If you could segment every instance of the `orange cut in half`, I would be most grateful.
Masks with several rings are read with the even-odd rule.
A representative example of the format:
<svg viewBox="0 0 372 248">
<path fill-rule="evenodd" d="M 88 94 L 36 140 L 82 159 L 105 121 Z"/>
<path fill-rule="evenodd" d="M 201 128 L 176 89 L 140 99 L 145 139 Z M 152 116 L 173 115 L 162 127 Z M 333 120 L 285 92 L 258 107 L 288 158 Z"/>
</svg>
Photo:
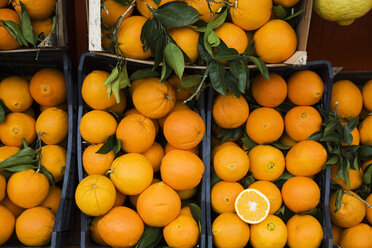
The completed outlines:
<svg viewBox="0 0 372 248">
<path fill-rule="evenodd" d="M 257 224 L 261 222 L 268 216 L 270 208 L 270 203 L 268 199 L 264 194 L 259 191 L 255 189 L 246 189 L 240 193 L 236 199 L 235 204 L 235 209 L 238 216 L 245 222 L 251 224 Z"/>
</svg>

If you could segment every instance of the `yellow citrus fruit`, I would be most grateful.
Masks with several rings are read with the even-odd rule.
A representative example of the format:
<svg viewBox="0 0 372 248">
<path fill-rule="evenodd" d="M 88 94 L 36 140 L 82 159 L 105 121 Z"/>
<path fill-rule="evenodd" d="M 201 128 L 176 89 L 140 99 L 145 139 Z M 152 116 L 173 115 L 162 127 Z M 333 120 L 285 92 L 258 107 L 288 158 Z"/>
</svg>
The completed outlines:
<svg viewBox="0 0 372 248">
<path fill-rule="evenodd" d="M 139 111 L 134 108 L 127 110 L 124 114 L 125 117 L 132 114 L 141 114 Z M 158 133 L 159 129 L 159 123 L 157 119 L 151 119 L 151 120 L 153 123 L 155 127 L 156 134 Z"/>
<path fill-rule="evenodd" d="M 4 206 L 13 213 L 14 216 L 17 217 L 24 211 L 24 209 L 18 206 L 11 201 L 7 195 L 0 203 L 0 204 Z"/>
<path fill-rule="evenodd" d="M 274 3 L 278 5 L 282 5 L 287 8 L 290 7 L 291 7 L 298 3 L 301 0 L 273 0 Z"/>
<path fill-rule="evenodd" d="M 2 8 L 6 7 L 9 3 L 9 1 L 7 0 L 1 0 L 0 3 L 0 8 Z"/>
<path fill-rule="evenodd" d="M 266 23 L 270 19 L 272 11 L 272 0 L 238 0 L 236 8 L 235 6 L 230 9 L 230 12 L 233 23 L 239 26 L 243 29 L 248 31 L 252 30 L 252 31 L 257 29 Z M 230 3 L 235 4 L 235 0 L 229 0 Z"/>
<path fill-rule="evenodd" d="M 242 185 L 237 182 L 230 182 L 220 181 L 213 186 L 211 190 L 211 204 L 213 209 L 216 213 L 231 212 L 235 212 L 235 202 L 236 198 L 244 189 Z"/>
<path fill-rule="evenodd" d="M 90 230 L 91 238 L 98 244 L 103 246 L 107 246 L 108 245 L 103 239 L 101 235 L 98 230 L 98 224 L 103 217 L 104 216 L 98 216 L 94 218 L 91 223 Z"/>
<path fill-rule="evenodd" d="M 178 215 L 182 216 L 180 215 L 185 215 L 191 217 L 192 217 L 192 213 L 190 207 L 191 206 L 186 205 L 188 206 L 186 206 L 182 208 L 181 207 L 180 214 Z"/>
<path fill-rule="evenodd" d="M 342 188 L 346 190 L 353 190 L 360 187 L 361 186 L 363 182 L 362 175 L 362 169 L 359 174 L 355 169 L 349 169 L 348 173 L 349 177 L 350 187 L 346 184 L 345 180 L 341 179 L 342 178 L 337 177 L 339 165 L 335 165 L 331 166 L 331 180 L 336 183 L 340 185 L 341 185 Z"/>
<path fill-rule="evenodd" d="M 181 200 L 186 200 L 191 198 L 197 193 L 198 187 L 194 187 L 194 188 L 188 190 L 184 190 L 176 191 L 178 195 L 179 195 Z"/>
<path fill-rule="evenodd" d="M 211 156 L 211 158 L 214 158 L 215 154 L 222 148 L 225 146 L 227 146 L 231 145 L 239 147 L 238 146 L 238 145 L 232 141 L 229 141 L 225 142 L 216 146 L 212 149 Z"/>
<path fill-rule="evenodd" d="M 32 20 L 41 20 L 46 18 L 52 14 L 55 8 L 56 2 L 56 0 L 22 0 L 21 2 L 25 5 L 26 9 L 27 12 L 31 19 Z M 22 13 L 21 12 L 20 0 L 15 0 L 11 2 L 13 6 L 18 13 Z"/>
<path fill-rule="evenodd" d="M 345 248 L 367 248 L 372 247 L 372 227 L 367 224 L 363 223 L 357 225 L 344 230 L 341 237 L 340 243 L 340 247 Z"/>
<path fill-rule="evenodd" d="M 241 248 L 245 247 L 248 243 L 250 236 L 250 230 L 249 225 L 240 219 L 237 214 L 228 212 L 226 212 L 221 214 L 213 221 L 212 228 L 213 241 L 215 246 L 219 248 L 224 248 L 222 247 L 231 248 Z"/>
<path fill-rule="evenodd" d="M 141 154 L 133 153 L 128 153 L 117 158 L 113 161 L 111 168 L 110 178 L 113 182 L 117 189 L 122 193 L 128 195 L 137 195 L 143 192 L 151 183 L 153 179 L 153 171 L 152 166 L 150 162 L 146 157 Z"/>
<path fill-rule="evenodd" d="M 117 122 L 113 116 L 107 112 L 99 110 L 93 110 L 83 115 L 83 116 L 80 122 L 80 132 L 83 139 L 90 143 L 104 143 L 111 135 L 115 134 L 117 126 Z"/>
<path fill-rule="evenodd" d="M 209 2 L 209 6 L 208 7 L 208 2 L 205 0 L 186 0 L 187 4 L 192 7 L 196 9 L 201 15 L 200 19 L 207 23 L 208 23 L 211 21 L 213 14 L 211 13 L 211 9 L 214 14 L 214 17 L 216 18 L 220 15 L 215 13 L 218 11 L 218 10 L 226 5 L 225 3 L 221 3 Z M 210 10 L 209 8 L 210 5 Z"/>
<path fill-rule="evenodd" d="M 51 68 L 44 68 L 39 71 L 31 78 L 30 85 L 30 91 L 31 95 L 35 101 L 41 105 L 50 106 L 54 106 L 62 104 L 66 99 L 66 87 L 64 74 L 59 70 Z"/>
<path fill-rule="evenodd" d="M 342 234 L 344 230 L 344 229 L 336 225 L 332 224 L 331 228 L 333 240 L 333 246 L 339 246 Z"/>
<path fill-rule="evenodd" d="M 363 120 L 361 124 L 359 126 L 360 141 L 362 145 L 372 145 L 372 116 L 368 116 L 367 118 Z"/>
<path fill-rule="evenodd" d="M 18 48 L 20 45 L 17 41 L 5 27 L 1 26 L 0 27 L 0 50 L 9 50 Z M 21 23 L 19 17 L 15 11 L 8 8 L 4 8 L 0 9 L 0 19 L 4 21 L 12 21 L 21 26 Z"/>
<path fill-rule="evenodd" d="M 150 18 L 152 18 L 153 15 L 152 14 L 147 6 L 148 5 L 153 8 L 156 9 L 158 8 L 158 6 L 155 2 L 154 0 L 139 0 L 136 4 L 138 12 L 147 19 Z M 160 6 L 168 2 L 176 1 L 174 0 L 161 0 L 159 4 L 159 6 Z"/>
<path fill-rule="evenodd" d="M 233 182 L 242 179 L 247 173 L 249 169 L 250 163 L 248 155 L 243 151 L 240 147 L 232 145 L 226 145 L 219 149 L 216 153 L 213 160 L 214 169 L 218 177 L 225 181 Z"/>
<path fill-rule="evenodd" d="M 32 26 L 32 28 L 38 37 L 42 33 L 44 34 L 44 38 L 52 32 L 53 24 L 53 19 L 50 17 L 42 20 L 35 20 L 31 22 Z"/>
<path fill-rule="evenodd" d="M 322 227 L 318 221 L 313 216 L 307 215 L 295 215 L 286 223 L 288 237 L 287 241 L 287 245 L 292 248 L 315 248 L 320 247 L 323 237 L 323 231 Z"/>
<path fill-rule="evenodd" d="M 288 81 L 288 97 L 290 101 L 296 105 L 313 105 L 319 101 L 322 98 L 324 90 L 324 83 L 318 74 L 312 71 L 308 70 L 303 70 L 292 74 Z"/>
<path fill-rule="evenodd" d="M 11 236 L 13 233 L 15 225 L 15 218 L 13 214 L 9 209 L 2 205 L 0 205 L 0 218 L 2 223 L 2 227 L 0 230 L 0 245 L 1 245 L 8 241 Z"/>
<path fill-rule="evenodd" d="M 325 148 L 318 142 L 309 140 L 303 140 L 294 145 L 288 152 L 286 156 L 286 169 L 292 174 L 296 176 L 312 176 L 320 172 L 323 168 L 327 160 L 327 152 Z"/>
<path fill-rule="evenodd" d="M 366 109 L 370 112 L 372 112 L 372 79 L 371 79 L 364 85 L 362 90 L 363 104 Z"/>
<path fill-rule="evenodd" d="M 306 177 L 296 176 L 287 180 L 284 184 L 281 190 L 284 204 L 292 211 L 296 213 L 306 212 L 316 207 L 320 200 L 320 190 L 318 186 L 313 179 Z"/>
<path fill-rule="evenodd" d="M 111 180 L 104 176 L 100 175 L 89 175 L 80 182 L 76 189 L 75 194 L 75 200 L 77 205 L 82 212 L 88 215 L 93 216 L 99 216 L 107 213 L 113 206 L 115 202 L 116 194 L 115 187 Z"/>
<path fill-rule="evenodd" d="M 167 81 L 174 89 L 176 93 L 176 100 L 181 102 L 189 98 L 192 94 L 192 88 L 189 88 L 183 87 L 180 79 L 176 74 L 172 74 L 167 80 Z M 183 77 L 187 76 L 184 73 Z M 188 105 L 182 104 L 186 106 Z"/>
<path fill-rule="evenodd" d="M 8 146 L 21 147 L 24 138 L 29 145 L 36 139 L 35 124 L 35 120 L 31 117 L 25 114 L 21 113 L 10 113 L 5 116 L 4 122 L 0 125 L 0 129 L 1 135 L 0 135 L 2 143 Z"/>
<path fill-rule="evenodd" d="M 270 209 L 269 214 L 273 214 L 277 212 L 280 208 L 282 205 L 282 198 L 280 190 L 278 189 L 276 185 L 271 182 L 265 181 L 256 181 L 249 186 L 248 189 L 255 189 L 259 191 L 265 195 L 268 199 L 270 203 Z"/>
<path fill-rule="evenodd" d="M 120 50 L 123 54 L 126 57 L 134 59 L 145 59 L 150 58 L 152 54 L 149 48 L 146 52 L 143 49 L 143 45 L 140 39 L 141 32 L 142 28 L 146 21 L 146 18 L 142 16 L 132 16 L 125 19 L 121 24 L 118 30 L 117 35 L 119 47 Z"/>
<path fill-rule="evenodd" d="M 6 194 L 6 180 L 4 176 L 2 175 L 0 175 L 0 202 L 5 198 Z"/>
<path fill-rule="evenodd" d="M 106 7 L 101 9 L 101 17 L 104 24 L 110 27 L 113 27 L 114 25 L 121 16 L 122 15 L 127 11 L 130 5 L 124 6 L 118 2 L 114 0 L 104 0 L 103 4 Z M 124 18 L 126 19 L 126 18 L 130 17 L 133 11 L 133 8 L 131 8 Z"/>
<path fill-rule="evenodd" d="M 267 248 L 280 247 L 284 247 L 287 241 L 287 229 L 285 224 L 279 217 L 269 214 L 265 220 L 258 224 L 254 224 L 250 226 L 250 244 L 254 247 Z"/>
<path fill-rule="evenodd" d="M 277 179 L 282 175 L 285 168 L 285 159 L 283 153 L 279 149 L 269 145 L 259 145 L 251 149 L 248 155 L 249 156 L 250 166 L 249 170 L 253 174 L 254 178 L 259 179 L 257 180 L 273 181 Z"/>
<path fill-rule="evenodd" d="M 41 140 L 46 144 L 50 145 L 54 145 L 59 143 L 63 141 L 67 135 L 68 131 L 68 116 L 66 112 L 60 109 L 54 107 L 48 109 L 41 113 L 36 121 L 36 131 L 40 136 Z"/>
<path fill-rule="evenodd" d="M 57 145 L 46 145 L 41 148 L 41 163 L 53 176 L 53 178 L 56 183 L 60 182 L 63 178 L 65 172 L 66 160 L 67 153 L 65 149 L 65 148 L 62 147 Z"/>
<path fill-rule="evenodd" d="M 187 247 L 191 248 L 196 246 L 199 238 L 199 227 L 195 220 L 191 216 L 181 215 L 164 227 L 163 231 L 163 235 L 166 242 L 169 247 Z"/>
<path fill-rule="evenodd" d="M 366 205 L 366 217 L 368 221 L 370 224 L 371 226 L 372 224 L 372 209 L 367 207 Z M 372 194 L 371 194 L 366 198 L 366 202 L 368 202 L 371 206 L 372 204 Z"/>
<path fill-rule="evenodd" d="M 285 133 L 284 133 L 280 140 L 280 143 L 284 145 L 289 147 L 293 147 L 297 142 L 292 139 Z"/>
<path fill-rule="evenodd" d="M 48 195 L 47 196 L 40 206 L 46 207 L 52 211 L 54 215 L 56 215 L 59 207 L 59 205 L 61 198 L 62 192 L 60 188 L 56 186 L 50 186 Z"/>
<path fill-rule="evenodd" d="M 89 146 L 85 149 L 83 153 L 82 160 L 83 166 L 88 175 L 99 174 L 101 175 L 105 175 L 106 171 L 111 168 L 111 165 L 114 160 L 115 156 L 114 152 L 112 151 L 109 152 L 105 154 L 98 154 L 97 152 L 103 145 L 103 143 L 102 143 L 95 145 L 93 144 Z"/>
<path fill-rule="evenodd" d="M 29 89 L 29 85 L 27 81 L 23 78 L 18 76 L 11 76 L 3 79 L 0 83 L 0 98 L 8 109 L 13 112 L 23 112 L 30 108 L 33 102 Z"/>
<path fill-rule="evenodd" d="M 341 227 L 346 228 L 358 225 L 364 219 L 366 212 L 366 208 L 364 203 L 355 197 L 346 193 L 343 194 L 341 200 L 341 205 L 340 209 L 336 211 L 336 207 L 335 205 L 337 196 L 337 192 L 331 194 L 329 201 L 329 209 L 331 217 L 332 222 L 337 225 Z M 348 192 L 352 194 L 358 196 L 355 192 L 350 191 Z"/>
<path fill-rule="evenodd" d="M 335 112 L 336 104 L 337 102 L 337 115 L 342 118 L 357 117 L 361 112 L 363 105 L 363 98 L 361 92 L 357 86 L 352 82 L 348 80 L 341 80 L 334 83 L 332 89 L 331 103 L 330 110 Z"/>
<path fill-rule="evenodd" d="M 261 144 L 271 143 L 275 141 L 280 138 L 284 130 L 284 122 L 282 117 L 279 112 L 272 108 L 265 107 L 261 107 L 254 110 L 249 116 L 246 125 L 246 130 L 249 137 L 256 143 Z"/>
<path fill-rule="evenodd" d="M 247 121 L 249 114 L 249 107 L 247 102 L 243 96 L 237 97 L 230 92 L 225 95 L 227 96 L 218 95 L 215 100 L 213 106 L 213 117 L 218 126 L 229 129 L 238 127 L 242 125 Z"/>
<path fill-rule="evenodd" d="M 164 150 L 162 146 L 159 143 L 155 142 L 154 142 L 150 148 L 141 154 L 143 155 L 150 161 L 153 168 L 153 171 L 156 172 L 160 170 L 160 166 L 162 159 L 164 156 Z"/>
<path fill-rule="evenodd" d="M 137 202 L 139 195 L 131 195 L 130 194 L 129 199 L 132 205 L 136 208 L 137 206 Z M 152 178 L 154 179 L 152 180 L 151 185 L 157 183 L 162 181 L 156 178 Z"/>
<path fill-rule="evenodd" d="M 116 104 L 112 106 L 108 109 L 116 113 L 123 113 L 127 105 L 126 98 L 126 96 L 123 90 L 120 90 L 119 94 L 120 96 L 120 102 L 118 103 L 114 103 Z"/>
<path fill-rule="evenodd" d="M 291 57 L 296 50 L 297 46 L 297 37 L 295 32 L 291 26 L 286 22 L 277 18 L 276 20 L 272 20 L 267 23 L 255 32 L 254 37 L 255 50 L 257 54 L 264 62 L 269 63 L 279 63 L 284 61 Z"/>
<path fill-rule="evenodd" d="M 158 120 L 160 127 L 162 127 L 163 129 L 166 120 L 170 114 L 177 111 L 186 110 L 191 110 L 190 107 L 182 102 L 178 101 L 177 100 L 174 106 L 170 112 L 164 116 L 159 119 Z"/>
<path fill-rule="evenodd" d="M 267 107 L 271 107 L 273 108 L 279 106 L 285 99 L 287 95 L 287 85 L 284 79 L 279 75 L 275 73 L 270 73 L 269 76 L 270 80 L 266 80 L 262 75 L 259 75 L 253 79 L 252 86 L 251 85 L 252 90 L 252 94 L 255 100 L 262 106 Z"/>
<path fill-rule="evenodd" d="M 168 31 L 169 34 L 176 43 L 180 49 L 184 52 L 191 61 L 191 64 L 195 62 L 199 56 L 198 44 L 199 36 L 199 32 L 193 30 L 192 28 L 188 27 L 181 27 L 179 28 L 175 28 Z"/>
<path fill-rule="evenodd" d="M 126 199 L 126 195 L 121 193 L 120 191 L 116 190 L 116 194 L 114 206 L 112 207 L 121 206 L 124 204 L 124 203 Z"/>
<path fill-rule="evenodd" d="M 39 205 L 44 201 L 48 194 L 49 190 L 49 184 L 48 180 L 44 174 L 38 173 L 31 169 L 15 173 L 9 178 L 7 186 L 7 194 L 10 200 L 17 205 L 23 208 L 31 208 L 35 207 Z"/>
<path fill-rule="evenodd" d="M 236 199 L 235 204 L 235 209 L 237 214 L 241 219 L 247 223 L 252 224 L 257 224 L 261 222 L 268 216 L 270 209 L 270 203 L 268 199 L 264 194 L 259 191 L 255 189 L 246 189 L 239 194 Z"/>
<path fill-rule="evenodd" d="M 1 146 L 0 149 L 0 163 L 4 161 L 6 159 L 14 155 L 20 151 L 20 149 L 19 147 L 5 146 Z"/>
<path fill-rule="evenodd" d="M 242 29 L 238 26 L 232 23 L 226 22 L 221 25 L 221 26 L 214 30 L 214 31 L 219 38 L 225 43 L 228 48 L 232 48 L 234 49 L 240 54 L 244 53 L 248 47 L 249 43 L 248 38 L 244 30 Z"/>
<path fill-rule="evenodd" d="M 356 128 L 354 128 L 351 132 L 352 137 L 352 141 L 350 145 L 359 145 L 360 143 L 360 137 L 359 130 Z M 342 144 L 340 145 L 347 146 L 349 145 L 344 141 L 340 143 Z M 341 121 L 342 126 L 345 126 L 343 125 L 347 124 L 347 122 Z"/>
</svg>

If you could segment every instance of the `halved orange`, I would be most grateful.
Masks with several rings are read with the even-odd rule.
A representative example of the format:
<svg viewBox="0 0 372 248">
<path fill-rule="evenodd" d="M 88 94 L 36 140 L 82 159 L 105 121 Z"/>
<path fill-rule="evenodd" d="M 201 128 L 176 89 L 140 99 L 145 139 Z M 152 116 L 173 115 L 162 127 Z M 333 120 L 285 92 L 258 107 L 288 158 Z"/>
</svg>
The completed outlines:
<svg viewBox="0 0 372 248">
<path fill-rule="evenodd" d="M 268 216 L 270 208 L 270 203 L 268 199 L 264 194 L 259 191 L 255 189 L 246 189 L 240 193 L 236 199 L 235 204 L 235 209 L 238 216 L 245 222 L 251 224 L 257 224 L 261 222 Z"/>
</svg>

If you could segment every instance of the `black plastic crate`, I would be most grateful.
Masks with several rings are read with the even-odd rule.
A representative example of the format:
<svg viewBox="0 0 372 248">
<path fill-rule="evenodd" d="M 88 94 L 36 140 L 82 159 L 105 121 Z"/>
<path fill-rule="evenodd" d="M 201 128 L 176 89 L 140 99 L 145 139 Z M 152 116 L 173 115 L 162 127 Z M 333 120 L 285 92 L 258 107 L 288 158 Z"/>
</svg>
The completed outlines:
<svg viewBox="0 0 372 248">
<path fill-rule="evenodd" d="M 75 99 L 72 81 L 72 72 L 71 63 L 66 54 L 61 52 L 40 51 L 36 59 L 36 52 L 4 54 L 0 54 L 0 73 L 6 75 L 33 75 L 39 70 L 45 68 L 55 68 L 64 72 L 65 80 L 66 81 L 68 112 L 68 121 L 67 154 L 65 171 L 65 175 L 62 184 L 61 182 L 62 193 L 60 203 L 56 217 L 51 239 L 51 243 L 42 247 L 61 247 L 71 243 L 72 215 L 72 207 L 74 203 L 74 194 L 75 182 L 74 178 L 76 173 L 75 158 L 75 142 L 73 142 L 75 138 L 75 119 L 76 108 L 74 111 L 75 103 Z M 18 241 L 9 241 L 1 247 L 26 247 Z"/>
<path fill-rule="evenodd" d="M 83 168 L 82 161 L 82 155 L 83 151 L 86 146 L 83 141 L 81 136 L 79 127 L 81 118 L 90 108 L 83 100 L 81 94 L 81 90 L 82 84 L 86 76 L 91 72 L 95 70 L 102 70 L 110 72 L 117 62 L 117 59 L 113 58 L 89 53 L 86 53 L 81 56 L 78 72 L 78 109 L 77 138 L 77 150 L 78 172 L 78 177 L 80 182 L 87 175 Z M 198 247 L 206 248 L 206 228 L 205 217 L 206 213 L 205 204 L 205 200 L 206 174 L 207 164 L 206 160 L 209 156 L 208 150 L 208 140 L 206 137 L 207 129 L 206 131 L 203 140 L 199 146 L 199 156 L 202 159 L 205 166 L 205 171 L 196 196 L 198 202 L 201 209 L 201 231 L 200 240 Z M 104 247 L 95 243 L 90 236 L 90 224 L 94 217 L 88 216 L 81 212 L 81 220 L 80 247 Z M 204 92 L 202 92 L 196 106 L 199 111 L 204 123 L 206 123 L 205 104 Z M 132 62 L 128 62 L 127 67 L 129 73 L 139 69 L 150 68 L 153 66 Z M 160 243 L 160 245 L 167 245 L 164 243 Z"/>
<path fill-rule="evenodd" d="M 316 72 L 321 77 L 325 84 L 323 97 L 320 102 L 320 107 L 329 112 L 330 105 L 331 93 L 333 82 L 333 76 L 332 65 L 327 61 L 315 61 L 313 62 L 309 62 L 304 66 L 278 66 L 270 67 L 269 71 L 281 75 L 285 80 L 292 74 L 298 71 L 309 70 Z M 321 197 L 319 207 L 322 214 L 323 239 L 322 242 L 321 247 L 330 248 L 332 247 L 332 240 L 331 223 L 329 211 L 330 179 L 330 168 L 325 169 L 327 170 L 322 171 L 316 180 L 320 187 L 321 191 Z M 213 242 L 212 228 L 213 218 L 210 196 L 211 198 L 211 170 L 212 162 L 210 156 L 206 159 L 206 201 L 207 235 L 207 244 L 209 248 L 214 247 Z M 215 93 L 213 89 L 209 89 L 207 100 L 207 135 L 209 142 L 211 139 L 213 116 L 212 114 L 213 102 Z M 251 71 L 252 78 L 260 72 L 254 67 Z M 211 153 L 211 143 L 208 145 L 209 153 Z M 250 247 L 249 243 L 246 247 Z"/>
</svg>

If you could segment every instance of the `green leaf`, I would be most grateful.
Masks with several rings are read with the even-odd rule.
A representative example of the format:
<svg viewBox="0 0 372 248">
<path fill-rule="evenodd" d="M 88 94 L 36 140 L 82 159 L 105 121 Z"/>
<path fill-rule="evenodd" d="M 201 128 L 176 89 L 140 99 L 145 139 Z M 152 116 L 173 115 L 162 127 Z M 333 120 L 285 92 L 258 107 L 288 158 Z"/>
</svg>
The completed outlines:
<svg viewBox="0 0 372 248">
<path fill-rule="evenodd" d="M 367 166 L 364 171 L 363 178 L 363 183 L 364 183 L 368 185 L 372 185 L 372 164 L 371 164 Z"/>
<path fill-rule="evenodd" d="M 226 71 L 225 76 L 225 80 L 228 91 L 229 91 L 235 95 L 237 98 L 242 97 L 240 91 L 238 87 L 238 81 L 236 77 L 234 77 L 230 71 Z"/>
<path fill-rule="evenodd" d="M 154 1 L 157 5 L 158 7 L 159 5 L 161 1 L 162 0 L 154 0 Z"/>
<path fill-rule="evenodd" d="M 5 118 L 5 112 L 3 107 L 1 103 L 0 106 L 0 124 L 4 122 Z"/>
<path fill-rule="evenodd" d="M 116 134 L 112 134 L 114 135 L 109 136 L 102 147 L 95 153 L 100 154 L 106 154 L 113 150 L 116 145 L 117 141 L 116 136 Z"/>
<path fill-rule="evenodd" d="M 207 28 L 204 34 L 203 39 L 204 47 L 209 54 L 212 55 L 213 55 L 212 47 L 208 40 L 209 35 L 213 32 L 211 25 L 207 25 Z"/>
<path fill-rule="evenodd" d="M 289 16 L 284 19 L 286 21 L 287 21 L 296 17 L 300 15 L 300 13 L 301 15 L 304 10 L 302 10 L 304 9 L 300 10 L 292 15 Z"/>
<path fill-rule="evenodd" d="M 260 72 L 266 80 L 269 80 L 269 72 L 267 67 L 265 63 L 259 58 L 252 56 L 248 56 L 248 59 L 251 61 L 256 65 Z"/>
<path fill-rule="evenodd" d="M 349 129 L 348 125 L 344 125 L 344 138 L 347 145 L 351 145 L 351 144 L 353 140 L 353 136 L 352 136 L 350 128 Z"/>
<path fill-rule="evenodd" d="M 23 35 L 21 27 L 16 23 L 12 21 L 4 21 L 3 19 L 2 23 L 3 27 L 5 27 L 10 34 L 16 39 L 19 44 L 27 47 L 28 45 L 27 41 Z"/>
<path fill-rule="evenodd" d="M 319 141 L 323 136 L 323 132 L 321 131 L 317 131 L 319 132 L 316 132 L 311 135 L 306 139 L 308 140 L 312 140 Z"/>
<path fill-rule="evenodd" d="M 197 223 L 199 223 L 201 219 L 201 211 L 200 207 L 196 204 L 195 203 L 191 203 L 187 205 L 191 208 L 190 209 L 191 213 L 194 219 Z"/>
<path fill-rule="evenodd" d="M 19 152 L 12 156 L 6 159 L 0 163 L 0 168 L 7 168 L 18 165 L 31 164 L 35 163 L 37 161 L 36 157 L 37 153 L 36 151 L 29 147 L 28 147 L 19 151 Z"/>
<path fill-rule="evenodd" d="M 7 170 L 5 171 L 12 172 L 12 173 L 24 171 L 30 169 L 37 169 L 37 167 L 33 165 L 29 165 L 31 164 L 27 165 L 18 165 L 4 169 Z"/>
<path fill-rule="evenodd" d="M 248 67 L 243 62 L 238 60 L 235 60 L 230 63 L 230 71 L 238 80 L 238 87 L 240 91 L 240 92 L 244 94 L 247 86 L 247 71 L 246 71 Z"/>
<path fill-rule="evenodd" d="M 336 212 L 341 208 L 341 204 L 342 198 L 344 191 L 342 190 L 338 190 L 336 199 L 335 204 L 336 208 L 335 211 Z"/>
<path fill-rule="evenodd" d="M 165 48 L 164 53 L 166 63 L 171 67 L 181 80 L 182 78 L 185 66 L 184 57 L 182 51 L 176 44 L 169 42 Z"/>
<path fill-rule="evenodd" d="M 339 161 L 339 156 L 334 156 L 329 159 L 328 160 L 326 163 L 326 165 L 333 165 L 338 163 Z"/>
<path fill-rule="evenodd" d="M 245 147 L 247 147 L 248 150 L 250 150 L 254 147 L 258 145 L 258 144 L 253 141 L 249 136 L 245 136 L 247 137 L 244 137 L 241 139 Z"/>
<path fill-rule="evenodd" d="M 201 16 L 198 11 L 184 2 L 178 1 L 169 2 L 159 7 L 158 10 L 154 12 L 154 17 L 160 21 L 164 26 L 169 27 L 184 27 L 192 24 L 199 20 L 200 16 Z"/>
<path fill-rule="evenodd" d="M 212 28 L 213 30 L 221 26 L 225 21 L 227 16 L 228 10 L 227 8 L 221 15 L 214 20 L 211 21 Z"/>
<path fill-rule="evenodd" d="M 343 141 L 343 139 L 342 135 L 341 135 L 337 133 L 332 133 L 327 136 L 321 138 L 320 141 L 325 142 L 334 142 L 339 143 Z"/>
<path fill-rule="evenodd" d="M 282 180 L 286 181 L 287 180 L 293 177 L 295 177 L 287 171 L 285 170 L 283 173 L 278 179 L 274 180 L 274 182 L 276 182 Z"/>
<path fill-rule="evenodd" d="M 116 144 L 113 148 L 114 149 L 112 149 L 115 154 L 119 153 L 121 149 L 121 139 L 117 139 Z"/>
<path fill-rule="evenodd" d="M 216 173 L 213 172 L 211 177 L 211 181 L 210 186 L 212 187 L 217 183 L 220 181 L 221 181 L 223 180 L 219 178 L 216 174 Z"/>
<path fill-rule="evenodd" d="M 50 183 L 54 186 L 54 179 L 52 174 L 42 165 L 41 164 L 41 168 L 40 166 L 42 174 L 44 174 L 47 178 Z"/>
<path fill-rule="evenodd" d="M 57 20 L 57 16 L 54 16 L 53 19 L 53 24 L 51 32 L 51 34 L 56 34 L 56 30 Z"/>
<path fill-rule="evenodd" d="M 291 149 L 291 147 L 284 145 L 280 143 L 273 143 L 272 145 L 281 150 L 287 150 Z"/>
<path fill-rule="evenodd" d="M 341 125 L 339 121 L 337 120 L 332 120 L 334 121 L 329 121 L 329 122 L 326 126 L 324 130 L 324 136 L 328 136 L 330 134 L 335 130 L 338 125 Z"/>
<path fill-rule="evenodd" d="M 115 0 L 115 1 L 123 6 L 127 6 L 131 4 L 132 1 L 130 0 Z"/>
<path fill-rule="evenodd" d="M 226 89 L 225 74 L 225 70 L 223 65 L 219 63 L 215 62 L 212 62 L 208 67 L 209 72 L 208 70 L 210 80 L 213 88 L 219 93 L 223 95 L 226 95 Z"/>
<path fill-rule="evenodd" d="M 120 72 L 119 73 L 118 77 L 119 85 L 119 89 L 123 89 L 127 87 L 130 87 L 131 85 L 128 74 L 126 65 L 123 65 Z M 120 102 L 120 98 L 119 97 L 119 102 L 116 103 L 118 103 Z"/>
<path fill-rule="evenodd" d="M 245 178 L 243 181 L 243 186 L 245 189 L 249 187 L 250 185 L 256 181 L 256 180 L 253 176 L 252 174 L 246 177 Z"/>
<path fill-rule="evenodd" d="M 141 69 L 134 72 L 130 75 L 130 81 L 138 80 L 143 79 L 155 77 L 159 77 L 161 75 L 156 71 L 154 71 L 154 70 L 150 68 L 145 68 L 147 69 Z"/>
<path fill-rule="evenodd" d="M 219 51 L 213 56 L 214 59 L 218 61 L 222 61 L 238 59 L 240 56 L 238 52 L 233 48 L 227 48 Z"/>
<path fill-rule="evenodd" d="M 188 75 L 190 76 L 183 77 L 181 83 L 182 87 L 187 88 L 191 88 L 197 85 L 199 85 L 203 77 L 204 76 L 198 75 Z"/>
<path fill-rule="evenodd" d="M 242 134 L 242 128 L 240 127 L 236 127 L 238 128 L 229 129 L 221 128 L 221 131 L 218 133 L 217 137 L 221 139 L 221 144 L 225 142 L 229 139 L 234 139 L 238 137 Z"/>
<path fill-rule="evenodd" d="M 159 242 L 161 241 L 162 237 L 162 228 L 158 227 L 156 227 L 146 226 L 144 231 L 140 239 L 135 247 L 136 248 L 152 248 L 156 247 Z"/>
<path fill-rule="evenodd" d="M 287 14 L 287 10 L 282 6 L 284 5 L 275 5 L 277 6 L 273 6 L 273 13 L 277 19 L 282 19 L 286 18 Z"/>
<path fill-rule="evenodd" d="M 165 61 L 165 57 L 164 56 L 163 61 L 162 70 L 160 80 L 160 82 L 163 82 L 165 79 L 167 72 L 167 65 Z"/>
<path fill-rule="evenodd" d="M 350 183 L 349 172 L 351 165 L 350 166 L 350 161 L 348 160 L 346 160 L 346 166 L 343 166 L 343 174 L 345 183 L 347 184 L 349 188 L 351 188 Z"/>
<path fill-rule="evenodd" d="M 209 33 L 207 37 L 208 42 L 211 46 L 212 47 L 218 47 L 220 43 L 220 39 L 214 31 L 213 31 L 209 32 Z"/>
<path fill-rule="evenodd" d="M 21 17 L 22 27 L 22 33 L 26 40 L 31 44 L 35 46 L 37 41 L 37 37 L 32 27 L 30 18 L 23 3 L 20 0 L 20 4 L 22 11 Z"/>
<path fill-rule="evenodd" d="M 367 161 L 372 159 L 372 146 L 361 146 L 359 150 L 359 156 L 362 161 Z"/>
</svg>

